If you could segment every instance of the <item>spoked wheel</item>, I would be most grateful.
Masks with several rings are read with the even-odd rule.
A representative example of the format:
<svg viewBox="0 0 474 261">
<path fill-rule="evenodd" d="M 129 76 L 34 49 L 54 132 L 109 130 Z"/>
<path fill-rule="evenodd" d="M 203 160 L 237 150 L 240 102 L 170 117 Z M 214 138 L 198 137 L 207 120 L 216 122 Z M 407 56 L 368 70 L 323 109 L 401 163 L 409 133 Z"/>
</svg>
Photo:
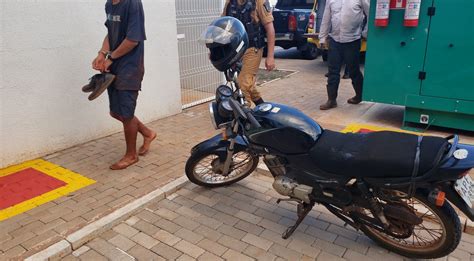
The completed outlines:
<svg viewBox="0 0 474 261">
<path fill-rule="evenodd" d="M 402 204 L 405 211 L 410 211 L 423 221 L 420 224 L 416 225 L 406 223 L 399 219 L 397 220 L 387 217 L 392 229 L 383 232 L 375 228 L 363 225 L 361 229 L 368 237 L 390 250 L 399 254 L 412 258 L 439 258 L 445 256 L 454 251 L 459 243 L 462 233 L 459 219 L 453 208 L 446 201 L 442 207 L 438 207 L 427 200 L 426 196 L 422 195 L 417 195 L 414 197 L 397 203 L 399 208 Z"/>
<path fill-rule="evenodd" d="M 212 187 L 216 187 L 229 185 L 239 181 L 253 172 L 256 168 L 258 164 L 258 157 L 250 154 L 246 151 L 235 152 L 232 158 L 232 161 L 228 175 L 223 174 L 225 159 L 216 154 L 211 153 L 190 158 L 187 162 L 186 167 L 186 174 L 190 181 L 201 186 Z"/>
</svg>

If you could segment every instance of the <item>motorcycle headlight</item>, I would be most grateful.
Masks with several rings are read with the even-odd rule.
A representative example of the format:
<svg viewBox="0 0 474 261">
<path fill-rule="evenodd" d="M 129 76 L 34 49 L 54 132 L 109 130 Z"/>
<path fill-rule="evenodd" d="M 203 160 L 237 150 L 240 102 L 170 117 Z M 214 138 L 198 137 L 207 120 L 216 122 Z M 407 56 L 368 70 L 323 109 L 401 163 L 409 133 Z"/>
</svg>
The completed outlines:
<svg viewBox="0 0 474 261">
<path fill-rule="evenodd" d="M 233 119 L 230 117 L 225 117 L 221 116 L 221 111 L 225 111 L 226 110 L 218 107 L 222 107 L 221 103 L 213 102 L 209 104 L 209 109 L 211 121 L 213 125 L 216 130 L 222 127 L 222 125 L 231 121 Z M 231 116 L 232 114 L 232 110 L 230 114 Z M 218 105 L 219 103 L 220 105 L 220 106 Z"/>
<path fill-rule="evenodd" d="M 232 96 L 232 90 L 229 86 L 225 85 L 220 85 L 216 90 L 216 99 L 217 103 L 221 103 L 220 102 L 227 99 Z"/>
</svg>

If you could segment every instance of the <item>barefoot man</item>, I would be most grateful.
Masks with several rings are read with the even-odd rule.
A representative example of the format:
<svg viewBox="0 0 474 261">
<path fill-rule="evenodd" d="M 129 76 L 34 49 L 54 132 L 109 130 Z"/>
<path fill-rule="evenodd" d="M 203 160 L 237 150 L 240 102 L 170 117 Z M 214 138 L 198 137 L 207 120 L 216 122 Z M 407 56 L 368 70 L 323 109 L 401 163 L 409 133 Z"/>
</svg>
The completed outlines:
<svg viewBox="0 0 474 261">
<path fill-rule="evenodd" d="M 144 155 L 148 152 L 151 143 L 156 137 L 156 133 L 152 130 L 148 128 L 134 115 L 139 91 L 141 90 L 141 84 L 144 73 L 144 42 L 146 38 L 144 24 L 144 13 L 141 0 L 107 0 L 105 7 L 107 18 L 105 23 L 108 33 L 103 42 L 102 47 L 98 53 L 92 64 L 93 68 L 102 72 L 110 72 L 116 75 L 116 79 L 108 89 L 108 93 L 110 106 L 110 115 L 122 123 L 124 130 L 126 145 L 126 152 L 122 159 L 109 167 L 114 170 L 124 169 L 138 162 L 138 155 Z M 137 152 L 136 147 L 137 136 L 138 132 L 144 137 L 144 142 Z"/>
</svg>

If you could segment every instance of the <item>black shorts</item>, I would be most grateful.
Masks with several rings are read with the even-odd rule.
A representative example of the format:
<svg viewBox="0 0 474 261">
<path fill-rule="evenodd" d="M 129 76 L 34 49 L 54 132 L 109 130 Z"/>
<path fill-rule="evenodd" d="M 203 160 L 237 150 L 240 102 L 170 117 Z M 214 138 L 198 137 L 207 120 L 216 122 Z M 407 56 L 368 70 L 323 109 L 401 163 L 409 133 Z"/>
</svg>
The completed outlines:
<svg viewBox="0 0 474 261">
<path fill-rule="evenodd" d="M 116 116 L 121 117 L 125 119 L 129 119 L 134 117 L 137 101 L 138 95 L 138 91 L 130 90 L 117 90 L 115 87 L 111 86 L 108 89 L 108 91 L 110 112 Z"/>
</svg>

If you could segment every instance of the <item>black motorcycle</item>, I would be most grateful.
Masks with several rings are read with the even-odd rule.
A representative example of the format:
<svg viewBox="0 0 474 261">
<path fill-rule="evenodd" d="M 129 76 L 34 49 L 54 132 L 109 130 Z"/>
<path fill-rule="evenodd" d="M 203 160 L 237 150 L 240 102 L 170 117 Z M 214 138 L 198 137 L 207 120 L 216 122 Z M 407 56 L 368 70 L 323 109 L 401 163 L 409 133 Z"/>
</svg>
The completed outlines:
<svg viewBox="0 0 474 261">
<path fill-rule="evenodd" d="M 239 65 L 225 71 L 228 84 L 220 86 L 216 92 L 216 101 L 210 104 L 211 121 L 216 129 L 224 129 L 223 133 L 194 146 L 186 165 L 186 174 L 190 181 L 200 186 L 211 187 L 227 186 L 244 178 L 255 170 L 261 156 L 274 178 L 273 188 L 286 198 L 276 201 L 297 201 L 297 222 L 282 235 L 284 239 L 289 238 L 316 203 L 323 205 L 333 214 L 387 249 L 410 258 L 438 258 L 450 254 L 458 245 L 462 234 L 460 221 L 451 203 L 473 220 L 474 184 L 468 173 L 474 166 L 474 146 L 459 144 L 458 136 L 443 138 L 384 131 L 364 134 L 345 134 L 324 129 L 316 122 L 298 110 L 281 104 L 264 103 L 251 110 L 246 104 L 236 81 Z"/>
</svg>

